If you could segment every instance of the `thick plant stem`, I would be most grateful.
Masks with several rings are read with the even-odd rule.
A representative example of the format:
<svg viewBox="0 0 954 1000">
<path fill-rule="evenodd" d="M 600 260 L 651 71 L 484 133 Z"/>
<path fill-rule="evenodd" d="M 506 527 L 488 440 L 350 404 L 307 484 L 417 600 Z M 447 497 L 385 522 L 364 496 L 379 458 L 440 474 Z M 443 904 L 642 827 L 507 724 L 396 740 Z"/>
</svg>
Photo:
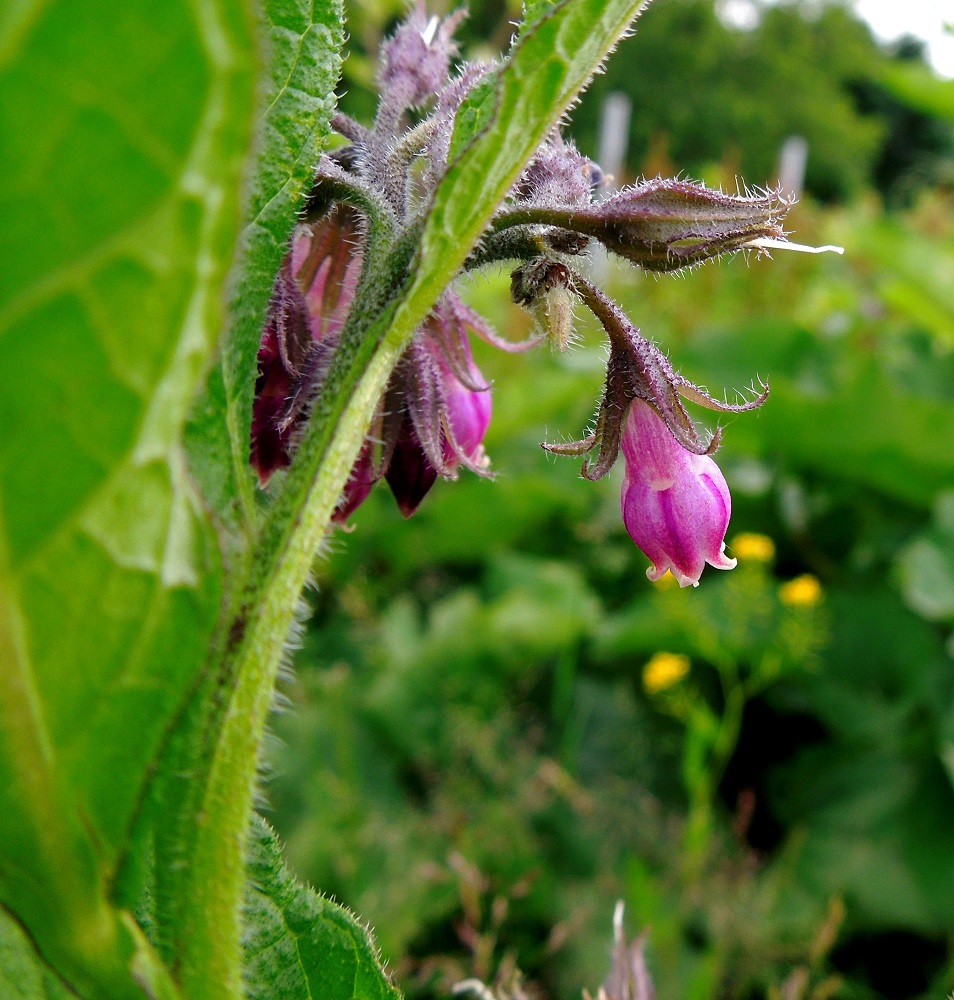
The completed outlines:
<svg viewBox="0 0 954 1000">
<path fill-rule="evenodd" d="M 222 975 L 219 998 L 241 996 L 234 972 L 240 968 L 240 915 L 244 884 L 245 837 L 253 802 L 259 746 L 265 727 L 282 652 L 293 623 L 295 609 L 336 504 L 364 438 L 375 405 L 401 352 L 383 344 L 374 356 L 343 411 L 331 437 L 311 433 L 303 445 L 316 439 L 312 455 L 299 455 L 302 466 L 315 473 L 306 485 L 305 469 L 290 479 L 286 489 L 301 484 L 302 492 L 295 491 L 297 515 L 288 522 L 279 547 L 270 554 L 270 565 L 232 626 L 233 633 L 242 632 L 227 671 L 235 680 L 209 769 L 203 803 L 204 823 L 199 827 L 191 861 L 193 868 L 193 894 L 187 905 L 186 919 L 212 928 L 222 945 L 231 944 L 232 955 L 223 955 L 216 976 Z M 181 960 L 181 978 L 187 988 L 194 975 L 208 982 L 210 956 L 206 950 L 207 932 L 186 935 Z"/>
</svg>

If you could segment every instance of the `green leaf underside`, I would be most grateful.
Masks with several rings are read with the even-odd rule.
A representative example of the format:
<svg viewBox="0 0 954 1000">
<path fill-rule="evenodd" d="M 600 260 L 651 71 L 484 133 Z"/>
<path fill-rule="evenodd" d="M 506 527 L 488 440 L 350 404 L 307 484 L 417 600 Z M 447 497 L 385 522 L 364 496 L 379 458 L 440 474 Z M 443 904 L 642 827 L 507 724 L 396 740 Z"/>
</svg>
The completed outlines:
<svg viewBox="0 0 954 1000">
<path fill-rule="evenodd" d="M 6 148 L 0 170 L 0 364 L 8 374 L 0 403 L 0 719 L 0 897 L 24 924 L 47 958 L 82 991 L 105 997 L 143 995 L 137 982 L 152 978 L 142 936 L 110 903 L 110 888 L 128 847 L 129 830 L 167 729 L 200 672 L 220 606 L 222 582 L 217 539 L 186 472 L 181 439 L 187 409 L 209 360 L 222 320 L 221 293 L 235 236 L 240 172 L 253 127 L 255 71 L 252 11 L 240 0 L 145 7 L 90 0 L 81 13 L 55 0 L 4 22 L 0 46 L 0 125 Z"/>
<path fill-rule="evenodd" d="M 249 844 L 249 890 L 246 903 L 245 974 L 247 994 L 250 1000 L 397 1000 L 401 996 L 385 976 L 369 933 L 347 910 L 297 882 L 285 868 L 276 836 L 264 821 L 255 816 Z"/>
</svg>

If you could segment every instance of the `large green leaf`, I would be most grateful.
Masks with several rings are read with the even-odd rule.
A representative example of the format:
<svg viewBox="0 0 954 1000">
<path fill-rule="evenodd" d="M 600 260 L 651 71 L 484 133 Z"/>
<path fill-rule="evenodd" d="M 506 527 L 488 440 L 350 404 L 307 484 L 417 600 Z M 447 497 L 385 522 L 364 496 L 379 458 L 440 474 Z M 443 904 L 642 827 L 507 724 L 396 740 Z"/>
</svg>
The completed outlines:
<svg viewBox="0 0 954 1000">
<path fill-rule="evenodd" d="M 186 470 L 181 438 L 186 414 L 215 344 L 222 319 L 222 290 L 237 231 L 240 178 L 254 123 L 256 67 L 253 12 L 243 0 L 125 4 L 91 0 L 81 7 L 57 1 L 19 6 L 0 22 L 0 131 L 5 136 L 0 178 L 0 365 L 5 373 L 0 405 L 0 898 L 18 916 L 49 960 L 81 991 L 98 997 L 141 996 L 145 944 L 137 928 L 110 903 L 110 888 L 127 850 L 131 825 L 169 725 L 201 670 L 220 606 L 221 576 L 218 543 Z"/>
<path fill-rule="evenodd" d="M 369 933 L 348 911 L 297 882 L 285 868 L 277 838 L 265 822 L 255 816 L 249 846 L 249 888 L 246 910 L 245 953 L 246 988 L 250 1000 L 363 1000 L 400 1000 L 400 994 L 385 976 Z"/>
</svg>

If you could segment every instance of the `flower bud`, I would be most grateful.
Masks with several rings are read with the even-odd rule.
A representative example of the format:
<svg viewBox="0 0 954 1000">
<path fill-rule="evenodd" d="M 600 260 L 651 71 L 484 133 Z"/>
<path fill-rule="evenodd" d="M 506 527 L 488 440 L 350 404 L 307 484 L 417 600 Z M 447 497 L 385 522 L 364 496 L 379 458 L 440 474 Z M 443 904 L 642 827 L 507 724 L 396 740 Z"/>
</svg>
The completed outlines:
<svg viewBox="0 0 954 1000">
<path fill-rule="evenodd" d="M 587 223 L 582 230 L 598 239 L 611 251 L 648 270 L 671 271 L 744 247 L 758 239 L 785 240 L 780 221 L 791 204 L 776 191 L 750 196 L 731 195 L 686 181 L 656 179 L 621 191 L 586 211 Z"/>
<path fill-rule="evenodd" d="M 541 257 L 525 262 L 511 273 L 511 297 L 514 302 L 528 309 L 555 349 L 565 351 L 572 337 L 574 294 L 570 292 L 571 282 L 570 272 L 564 264 L 546 257 Z"/>
<path fill-rule="evenodd" d="M 514 195 L 519 201 L 536 202 L 543 204 L 578 205 L 589 205 L 594 188 L 603 183 L 602 171 L 593 161 L 579 153 L 574 145 L 566 140 L 557 132 L 552 135 L 540 149 L 524 170 L 515 186 Z"/>
<path fill-rule="evenodd" d="M 457 51 L 452 39 L 453 31 L 464 15 L 460 10 L 441 24 L 436 16 L 427 19 L 422 4 L 400 25 L 394 35 L 383 47 L 381 57 L 380 81 L 382 96 L 382 105 L 395 112 L 411 107 L 418 107 L 436 97 L 447 83 L 451 57 Z"/>
</svg>

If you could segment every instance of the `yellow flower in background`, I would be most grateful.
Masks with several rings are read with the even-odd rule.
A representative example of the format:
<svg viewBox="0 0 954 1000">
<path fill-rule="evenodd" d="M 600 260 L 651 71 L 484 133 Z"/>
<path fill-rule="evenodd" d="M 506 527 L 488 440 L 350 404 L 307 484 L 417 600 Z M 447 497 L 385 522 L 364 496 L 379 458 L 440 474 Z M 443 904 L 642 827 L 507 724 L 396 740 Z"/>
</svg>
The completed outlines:
<svg viewBox="0 0 954 1000">
<path fill-rule="evenodd" d="M 656 694 L 676 685 L 689 673 L 690 663 L 688 656 L 664 652 L 658 652 L 645 664 L 642 675 L 644 687 L 649 694 Z"/>
<path fill-rule="evenodd" d="M 732 554 L 740 561 L 746 561 L 767 563 L 773 559 L 775 554 L 775 545 L 772 539 L 768 536 L 756 533 L 742 533 L 735 537 L 731 543 Z"/>
<path fill-rule="evenodd" d="M 822 600 L 822 588 L 819 579 L 811 574 L 803 574 L 781 585 L 779 589 L 779 597 L 783 604 L 793 607 L 811 607 L 817 605 Z"/>
</svg>

